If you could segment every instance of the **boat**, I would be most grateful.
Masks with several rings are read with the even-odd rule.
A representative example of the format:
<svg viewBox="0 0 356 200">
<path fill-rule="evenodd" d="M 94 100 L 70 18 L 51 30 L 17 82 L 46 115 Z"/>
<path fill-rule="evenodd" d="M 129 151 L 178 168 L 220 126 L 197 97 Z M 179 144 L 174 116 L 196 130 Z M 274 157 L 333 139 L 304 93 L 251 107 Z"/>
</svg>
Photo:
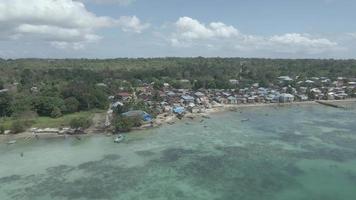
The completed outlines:
<svg viewBox="0 0 356 200">
<path fill-rule="evenodd" d="M 242 119 L 241 122 L 246 122 L 251 120 L 248 118 L 244 119 Z"/>
<path fill-rule="evenodd" d="M 124 136 L 120 134 L 120 135 L 117 136 L 114 140 L 115 143 L 120 143 L 124 140 Z"/>
<path fill-rule="evenodd" d="M 15 144 L 16 142 L 16 140 L 12 140 L 12 141 L 7 142 L 7 144 Z"/>
</svg>

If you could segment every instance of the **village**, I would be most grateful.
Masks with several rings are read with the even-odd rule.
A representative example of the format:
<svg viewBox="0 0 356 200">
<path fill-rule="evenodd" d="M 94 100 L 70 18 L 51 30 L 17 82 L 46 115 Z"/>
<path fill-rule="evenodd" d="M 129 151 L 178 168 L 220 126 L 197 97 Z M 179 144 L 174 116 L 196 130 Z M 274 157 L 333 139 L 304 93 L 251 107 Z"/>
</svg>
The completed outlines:
<svg viewBox="0 0 356 200">
<path fill-rule="evenodd" d="M 138 119 L 141 121 L 129 129 L 142 129 L 160 126 L 165 123 L 172 124 L 175 120 L 184 118 L 207 117 L 209 113 L 245 106 L 261 106 L 290 104 L 296 102 L 305 102 L 305 103 L 322 100 L 343 100 L 356 97 L 356 78 L 349 78 L 339 77 L 334 80 L 324 77 L 312 77 L 303 81 L 298 77 L 282 76 L 276 78 L 275 84 L 271 84 L 267 87 L 262 87 L 257 83 L 249 84 L 245 87 L 241 87 L 240 80 L 230 79 L 229 82 L 233 87 L 239 89 L 177 89 L 165 82 L 160 89 L 155 88 L 154 83 L 144 83 L 138 87 L 132 88 L 132 91 L 123 90 L 114 95 L 108 97 L 110 104 L 106 113 L 92 126 L 90 130 L 80 127 L 37 128 L 33 127 L 28 131 L 37 137 L 39 135 L 74 135 L 99 132 L 112 133 L 123 132 L 114 129 L 117 117 Z M 137 110 L 130 108 L 124 112 L 119 112 L 125 105 L 134 102 L 142 102 L 151 111 Z M 98 83 L 97 86 L 105 88 L 107 85 L 103 83 Z M 180 80 L 180 82 L 189 84 L 190 80 Z M 1 89 L 0 93 L 5 93 L 9 91 L 8 89 Z M 32 87 L 31 92 L 36 91 L 37 87 Z M 11 133 L 8 129 L 5 133 Z"/>
<path fill-rule="evenodd" d="M 106 125 L 109 126 L 113 111 L 128 102 L 134 100 L 142 100 L 152 109 L 162 116 L 169 116 L 174 115 L 181 119 L 186 113 L 204 113 L 210 109 L 215 108 L 223 107 L 227 105 L 244 105 L 267 104 L 278 104 L 298 102 L 307 102 L 319 100 L 341 100 L 356 97 L 356 78 L 349 78 L 339 77 L 334 80 L 324 77 L 312 77 L 303 81 L 296 81 L 299 77 L 292 78 L 288 76 L 281 76 L 276 79 L 276 84 L 272 84 L 268 87 L 260 87 L 258 83 L 254 83 L 247 87 L 236 89 L 200 89 L 196 90 L 188 89 L 174 89 L 168 83 L 164 83 L 163 88 L 158 91 L 153 87 L 154 83 L 148 84 L 144 84 L 140 87 L 135 88 L 134 92 L 120 92 L 114 96 L 110 96 L 111 104 L 108 114 Z M 152 124 L 154 118 L 149 113 L 138 110 L 134 110 L 122 114 L 122 115 L 140 117 L 144 122 Z M 229 80 L 230 84 L 239 88 L 239 80 Z M 189 80 L 179 80 L 182 82 L 189 82 Z"/>
</svg>

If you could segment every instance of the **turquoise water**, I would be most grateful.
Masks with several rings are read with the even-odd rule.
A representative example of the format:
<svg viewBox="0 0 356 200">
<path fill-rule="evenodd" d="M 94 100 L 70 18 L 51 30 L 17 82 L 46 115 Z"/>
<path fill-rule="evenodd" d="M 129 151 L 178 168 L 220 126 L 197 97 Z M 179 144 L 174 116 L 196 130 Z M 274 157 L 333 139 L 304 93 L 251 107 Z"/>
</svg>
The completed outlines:
<svg viewBox="0 0 356 200">
<path fill-rule="evenodd" d="M 300 106 L 245 108 L 238 111 L 215 114 L 211 119 L 183 121 L 173 125 L 145 131 L 131 133 L 123 144 L 115 144 L 110 137 L 99 136 L 85 138 L 81 140 L 71 139 L 64 139 L 29 141 L 20 141 L 14 145 L 0 144 L 0 200 L 16 199 L 21 200 L 91 200 L 95 199 L 122 200 L 160 199 L 229 200 L 233 199 L 254 200 L 356 200 L 356 105 L 349 105 L 349 109 L 344 110 L 320 106 Z M 251 121 L 240 121 L 247 118 Z M 23 157 L 19 156 L 23 151 Z"/>
</svg>

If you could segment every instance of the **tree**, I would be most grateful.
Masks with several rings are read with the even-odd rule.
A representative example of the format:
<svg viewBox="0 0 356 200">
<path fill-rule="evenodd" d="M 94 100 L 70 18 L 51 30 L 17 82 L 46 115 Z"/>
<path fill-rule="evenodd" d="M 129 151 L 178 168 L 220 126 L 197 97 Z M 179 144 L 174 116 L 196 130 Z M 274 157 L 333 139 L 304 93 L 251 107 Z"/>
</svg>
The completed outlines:
<svg viewBox="0 0 356 200">
<path fill-rule="evenodd" d="M 84 117 L 77 117 L 79 118 L 75 118 L 70 121 L 70 127 L 73 128 L 81 128 L 86 129 L 90 127 L 92 123 L 92 120 L 88 118 Z"/>
<path fill-rule="evenodd" d="M 80 102 L 74 97 L 69 97 L 64 100 L 65 108 L 65 113 L 74 113 L 78 111 L 79 111 Z"/>
<path fill-rule="evenodd" d="M 12 99 L 10 95 L 6 92 L 4 93 L 0 93 L 0 117 L 9 116 L 11 116 L 12 113 L 11 104 Z"/>
<path fill-rule="evenodd" d="M 54 107 L 50 115 L 51 118 L 58 118 L 62 116 L 61 108 L 60 110 L 58 107 Z"/>
<path fill-rule="evenodd" d="M 160 90 L 164 87 L 164 83 L 161 81 L 157 79 L 158 80 L 154 81 L 153 88 L 156 90 Z"/>
<path fill-rule="evenodd" d="M 5 127 L 2 125 L 0 125 L 0 134 L 4 134 L 5 132 Z"/>
<path fill-rule="evenodd" d="M 141 120 L 137 118 L 133 117 L 124 117 L 120 115 L 116 117 L 114 123 L 116 133 L 117 132 L 128 132 L 134 127 L 136 127 L 140 125 L 141 124 Z"/>
<path fill-rule="evenodd" d="M 3 80 L 0 79 L 0 90 L 4 89 L 4 84 Z"/>
<path fill-rule="evenodd" d="M 56 111 L 55 110 L 55 109 L 59 109 L 59 111 L 65 110 L 64 102 L 61 98 L 55 97 L 51 97 L 41 96 L 36 98 L 34 103 L 34 107 L 39 115 L 42 116 L 47 116 L 52 117 L 52 112 Z M 58 114 L 58 110 L 53 114 Z"/>
<path fill-rule="evenodd" d="M 24 121 L 20 120 L 18 120 L 14 121 L 11 125 L 11 132 L 15 134 L 23 132 L 26 130 L 26 123 Z"/>
</svg>

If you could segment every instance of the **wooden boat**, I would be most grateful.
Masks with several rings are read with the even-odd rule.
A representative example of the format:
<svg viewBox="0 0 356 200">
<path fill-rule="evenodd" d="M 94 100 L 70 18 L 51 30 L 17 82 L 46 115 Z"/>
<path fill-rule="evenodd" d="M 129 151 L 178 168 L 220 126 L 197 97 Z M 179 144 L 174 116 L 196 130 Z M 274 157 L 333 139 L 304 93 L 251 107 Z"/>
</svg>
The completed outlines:
<svg viewBox="0 0 356 200">
<path fill-rule="evenodd" d="M 115 143 L 120 143 L 124 140 L 124 136 L 120 134 L 120 135 L 117 136 L 114 140 Z"/>
<path fill-rule="evenodd" d="M 6 143 L 10 145 L 11 144 L 15 144 L 16 142 L 16 140 L 13 140 Z"/>
</svg>

